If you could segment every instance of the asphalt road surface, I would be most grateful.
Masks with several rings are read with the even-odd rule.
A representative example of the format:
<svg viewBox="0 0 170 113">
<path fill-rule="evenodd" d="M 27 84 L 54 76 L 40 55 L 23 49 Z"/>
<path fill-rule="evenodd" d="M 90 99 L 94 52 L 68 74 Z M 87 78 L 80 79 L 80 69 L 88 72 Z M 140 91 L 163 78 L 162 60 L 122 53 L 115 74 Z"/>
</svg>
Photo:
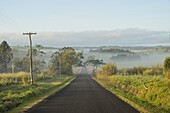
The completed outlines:
<svg viewBox="0 0 170 113">
<path fill-rule="evenodd" d="M 103 88 L 90 77 L 87 73 L 85 69 L 82 69 L 82 70 L 78 77 L 69 85 L 54 95 L 49 97 L 39 104 L 36 105 L 30 109 L 25 112 L 29 113 L 139 113 L 139 111 L 138 111 L 123 101 L 121 100 L 111 93 Z"/>
</svg>

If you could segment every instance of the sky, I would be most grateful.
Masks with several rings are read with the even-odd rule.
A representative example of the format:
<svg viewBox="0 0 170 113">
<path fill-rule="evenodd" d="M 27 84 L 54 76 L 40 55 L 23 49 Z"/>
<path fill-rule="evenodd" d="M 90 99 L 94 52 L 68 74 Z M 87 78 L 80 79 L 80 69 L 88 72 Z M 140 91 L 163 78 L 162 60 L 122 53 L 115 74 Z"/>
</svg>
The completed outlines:
<svg viewBox="0 0 170 113">
<path fill-rule="evenodd" d="M 27 44 L 27 40 L 22 35 L 23 32 L 37 32 L 35 41 L 41 41 L 36 43 L 42 43 L 42 40 L 45 40 L 44 45 L 49 46 L 81 46 L 83 41 L 87 43 L 83 46 L 91 46 L 95 45 L 97 46 L 96 42 L 98 42 L 98 46 L 101 45 L 126 45 L 130 44 L 137 45 L 142 43 L 138 41 L 141 40 L 157 40 L 156 44 L 160 44 L 160 37 L 161 38 L 166 38 L 166 41 L 161 43 L 167 43 L 168 35 L 170 28 L 170 0 L 0 0 L 0 41 L 5 40 L 11 42 L 11 45 L 23 45 Z M 101 43 L 108 35 L 109 38 L 109 42 Z M 21 43 L 14 41 L 21 39 Z M 133 31 L 138 34 L 133 36 Z M 151 34 L 146 35 L 149 31 Z M 112 35 L 117 34 L 118 31 L 119 35 Z M 128 42 L 130 38 L 131 42 Z M 123 36 L 126 34 L 128 36 Z M 121 41 L 123 37 L 123 41 Z M 126 31 L 126 33 L 123 32 Z"/>
</svg>

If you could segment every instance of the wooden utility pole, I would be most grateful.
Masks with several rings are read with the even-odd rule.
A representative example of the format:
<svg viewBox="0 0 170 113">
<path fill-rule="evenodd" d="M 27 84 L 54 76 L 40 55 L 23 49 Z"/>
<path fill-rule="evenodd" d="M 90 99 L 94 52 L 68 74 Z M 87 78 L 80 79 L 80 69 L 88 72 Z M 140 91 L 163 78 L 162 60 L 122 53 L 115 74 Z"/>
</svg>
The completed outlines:
<svg viewBox="0 0 170 113">
<path fill-rule="evenodd" d="M 59 73 L 61 77 L 61 57 L 59 52 Z"/>
<path fill-rule="evenodd" d="M 28 35 L 29 36 L 30 46 L 29 59 L 30 57 L 30 73 L 31 83 L 32 85 L 34 81 L 33 70 L 33 64 L 32 51 L 32 42 L 31 35 L 35 35 L 37 33 L 33 33 L 29 32 L 30 33 L 23 33 L 23 35 Z"/>
</svg>

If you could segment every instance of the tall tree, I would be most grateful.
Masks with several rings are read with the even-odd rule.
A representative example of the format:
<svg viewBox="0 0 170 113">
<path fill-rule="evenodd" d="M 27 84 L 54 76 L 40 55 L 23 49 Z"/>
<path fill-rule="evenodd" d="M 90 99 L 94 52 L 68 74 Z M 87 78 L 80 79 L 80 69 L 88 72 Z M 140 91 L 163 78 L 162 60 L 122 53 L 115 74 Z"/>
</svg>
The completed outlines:
<svg viewBox="0 0 170 113">
<path fill-rule="evenodd" d="M 12 57 L 13 56 L 11 52 L 12 50 L 6 41 L 3 41 L 0 45 L 0 72 L 2 73 L 7 72 L 7 64 L 11 61 Z"/>
<path fill-rule="evenodd" d="M 69 47 L 65 47 L 56 52 L 51 56 L 50 65 L 49 67 L 53 70 L 54 70 L 54 73 L 68 74 L 72 74 L 72 68 L 73 64 L 75 66 L 82 66 L 82 61 L 81 61 L 83 58 L 83 54 L 80 52 L 76 52 L 73 48 Z"/>
</svg>

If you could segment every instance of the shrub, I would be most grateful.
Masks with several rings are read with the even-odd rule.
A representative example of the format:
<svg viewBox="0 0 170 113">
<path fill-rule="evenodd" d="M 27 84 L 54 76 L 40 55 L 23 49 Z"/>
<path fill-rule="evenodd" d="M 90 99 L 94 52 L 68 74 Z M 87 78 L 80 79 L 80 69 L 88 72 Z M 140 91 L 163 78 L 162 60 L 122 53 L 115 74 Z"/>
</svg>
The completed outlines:
<svg viewBox="0 0 170 113">
<path fill-rule="evenodd" d="M 164 62 L 164 72 L 165 78 L 166 78 L 170 79 L 170 57 L 167 57 Z"/>
<path fill-rule="evenodd" d="M 102 65 L 102 70 L 98 73 L 109 76 L 116 74 L 118 71 L 117 66 L 114 64 L 107 64 L 103 66 Z"/>
<path fill-rule="evenodd" d="M 166 70 L 170 70 L 170 57 L 166 57 L 166 58 L 164 62 L 164 69 Z"/>
<path fill-rule="evenodd" d="M 165 78 L 170 79 L 170 70 L 165 70 L 164 73 Z"/>
</svg>

